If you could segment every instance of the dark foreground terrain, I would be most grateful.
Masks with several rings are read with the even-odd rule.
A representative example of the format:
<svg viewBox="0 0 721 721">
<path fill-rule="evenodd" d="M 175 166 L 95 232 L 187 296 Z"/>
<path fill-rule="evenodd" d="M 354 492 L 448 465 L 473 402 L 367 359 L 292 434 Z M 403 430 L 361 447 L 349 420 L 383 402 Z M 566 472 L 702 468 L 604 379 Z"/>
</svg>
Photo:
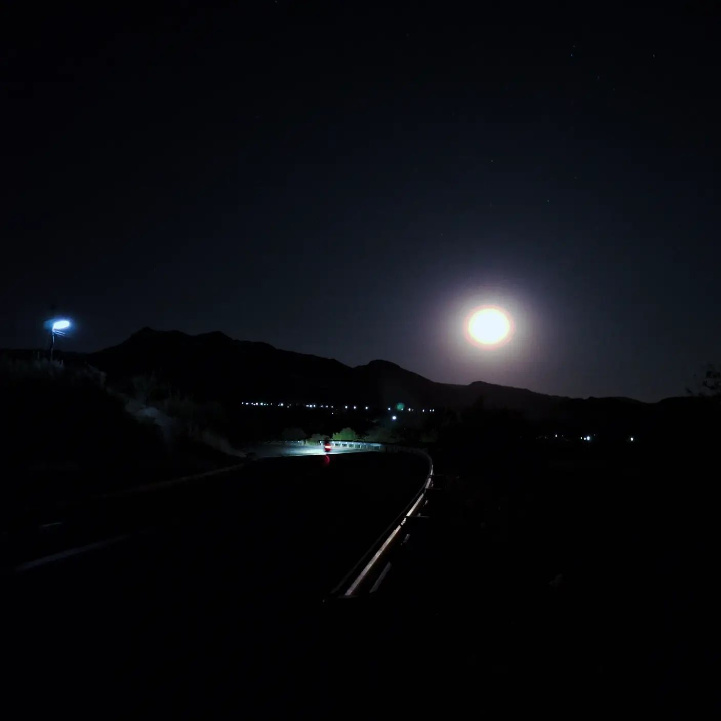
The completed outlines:
<svg viewBox="0 0 721 721">
<path fill-rule="evenodd" d="M 153 492 L 125 507 L 133 532 L 127 537 L 91 551 L 37 565 L 26 562 L 4 572 L 4 666 L 13 671 L 3 679 L 9 705 L 12 691 L 27 713 L 37 708 L 103 718 L 112 715 L 220 717 L 242 713 L 287 713 L 328 703 L 324 678 L 324 596 L 396 516 L 422 484 L 429 468 L 425 459 L 403 454 L 349 454 L 260 461 L 201 489 L 181 487 L 170 492 Z"/>
<path fill-rule="evenodd" d="M 396 636 L 395 648 L 402 648 L 411 677 L 428 679 L 416 684 L 427 708 L 432 702 L 455 719 L 465 716 L 464 707 L 486 712 L 562 714 L 574 717 L 607 716 L 626 712 L 678 717 L 717 715 L 721 708 L 717 669 L 721 667 L 716 568 L 721 538 L 718 519 L 720 493 L 703 447 L 661 447 L 627 450 L 544 451 L 481 445 L 472 453 L 436 452 L 434 467 L 454 472 L 436 503 L 435 518 L 415 540 L 416 553 L 409 553 L 385 588 L 386 602 L 379 618 L 395 617 L 395 630 L 409 617 L 419 633 Z M 393 638 L 394 622 L 387 626 L 386 638 Z M 406 699 L 412 698 L 413 682 L 408 683 Z"/>
<path fill-rule="evenodd" d="M 323 597 L 416 490 L 426 470 L 421 460 L 410 456 L 353 455 L 323 458 L 265 460 L 201 493 L 180 490 L 166 506 L 149 505 L 150 531 L 99 551 L 8 576 L 5 655 L 8 685 L 27 712 L 36 707 L 94 717 L 205 718 L 386 717 L 431 714 L 449 718 L 517 713 L 589 718 L 628 713 L 680 717 L 713 714 L 719 710 L 715 573 L 718 544 L 717 493 L 702 464 L 687 454 L 554 453 L 480 446 L 470 451 L 436 450 L 433 461 L 443 490 L 434 495 L 380 591 L 371 598 L 323 603 Z"/>
</svg>

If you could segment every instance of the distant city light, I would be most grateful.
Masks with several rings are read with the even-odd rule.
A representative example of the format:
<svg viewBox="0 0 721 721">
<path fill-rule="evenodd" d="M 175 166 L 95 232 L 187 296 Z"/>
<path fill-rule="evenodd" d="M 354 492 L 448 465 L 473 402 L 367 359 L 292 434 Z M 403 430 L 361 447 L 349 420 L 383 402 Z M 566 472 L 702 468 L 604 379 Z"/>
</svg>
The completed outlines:
<svg viewBox="0 0 721 721">
<path fill-rule="evenodd" d="M 394 421 L 398 420 L 397 419 L 397 418 L 394 414 L 392 417 L 393 422 Z"/>
</svg>

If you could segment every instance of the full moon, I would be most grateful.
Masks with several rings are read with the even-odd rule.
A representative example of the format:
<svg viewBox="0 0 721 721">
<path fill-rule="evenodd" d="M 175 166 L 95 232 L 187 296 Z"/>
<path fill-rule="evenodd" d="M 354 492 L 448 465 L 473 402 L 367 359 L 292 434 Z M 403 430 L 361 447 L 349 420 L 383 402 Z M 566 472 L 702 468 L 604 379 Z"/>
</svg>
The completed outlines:
<svg viewBox="0 0 721 721">
<path fill-rule="evenodd" d="M 485 346 L 496 346 L 509 339 L 512 329 L 512 320 L 507 312 L 497 307 L 484 307 L 473 312 L 468 319 L 467 329 L 469 340 Z"/>
</svg>

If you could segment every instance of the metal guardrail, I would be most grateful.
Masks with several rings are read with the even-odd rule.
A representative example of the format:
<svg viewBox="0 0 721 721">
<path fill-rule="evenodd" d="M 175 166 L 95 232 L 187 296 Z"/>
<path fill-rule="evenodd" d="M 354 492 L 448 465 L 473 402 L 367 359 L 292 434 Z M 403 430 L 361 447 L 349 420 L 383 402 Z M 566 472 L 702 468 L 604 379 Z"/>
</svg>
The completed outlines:
<svg viewBox="0 0 721 721">
<path fill-rule="evenodd" d="M 331 441 L 331 446 L 337 448 L 350 448 L 382 451 L 384 444 L 378 443 L 373 443 L 357 441 Z"/>
<path fill-rule="evenodd" d="M 338 448 L 353 448 L 369 450 L 383 451 L 388 444 L 359 441 L 331 441 L 332 446 Z M 300 440 L 291 441 L 285 440 L 279 441 L 271 441 L 258 445 L 263 445 L 299 447 L 315 447 L 323 445 L 322 441 L 310 443 L 308 441 Z"/>
<path fill-rule="evenodd" d="M 421 487 L 408 505 L 374 543 L 330 593 L 327 600 L 354 598 L 377 591 L 391 567 L 388 559 L 399 543 L 403 543 L 409 535 L 406 531 L 410 519 L 417 515 L 425 499 L 429 489 L 433 487 L 433 463 L 429 455 L 420 449 L 400 447 L 393 447 L 393 451 L 414 453 L 427 459 L 429 463 L 429 471 Z"/>
<path fill-rule="evenodd" d="M 351 448 L 390 452 L 395 452 L 414 453 L 430 459 L 427 453 L 421 449 L 393 444 L 377 442 L 355 441 L 343 441 L 331 440 L 331 446 L 335 448 Z M 324 445 L 321 441 L 310 443 L 304 440 L 279 440 L 275 441 L 270 441 L 260 445 L 284 446 L 297 447 L 315 447 Z"/>
</svg>

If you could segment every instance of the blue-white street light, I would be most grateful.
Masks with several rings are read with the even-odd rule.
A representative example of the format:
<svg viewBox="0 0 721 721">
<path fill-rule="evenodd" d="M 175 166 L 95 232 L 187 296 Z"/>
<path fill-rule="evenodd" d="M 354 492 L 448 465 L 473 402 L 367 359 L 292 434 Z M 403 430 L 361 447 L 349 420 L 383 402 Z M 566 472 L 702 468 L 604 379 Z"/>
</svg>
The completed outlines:
<svg viewBox="0 0 721 721">
<path fill-rule="evenodd" d="M 60 319 L 62 320 L 57 320 L 53 322 L 52 327 L 52 331 L 57 334 L 57 333 L 68 329 L 71 324 L 69 320 L 65 319 Z"/>
<path fill-rule="evenodd" d="M 50 333 L 50 359 L 52 362 L 54 353 L 55 337 L 58 336 L 64 336 L 71 326 L 71 320 L 61 318 L 57 319 L 53 319 L 45 323 L 47 328 L 49 325 Z"/>
</svg>

